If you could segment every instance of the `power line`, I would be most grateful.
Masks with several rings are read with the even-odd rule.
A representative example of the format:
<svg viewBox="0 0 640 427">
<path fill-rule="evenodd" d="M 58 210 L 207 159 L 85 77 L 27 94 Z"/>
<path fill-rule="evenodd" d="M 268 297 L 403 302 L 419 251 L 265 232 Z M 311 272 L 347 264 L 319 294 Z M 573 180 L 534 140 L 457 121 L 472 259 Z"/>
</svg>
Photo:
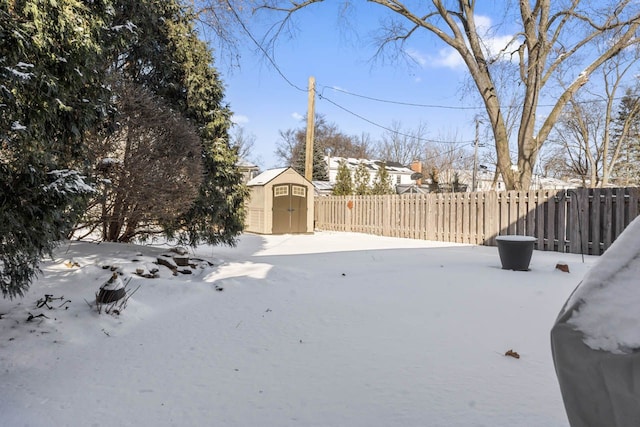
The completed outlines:
<svg viewBox="0 0 640 427">
<path fill-rule="evenodd" d="M 402 101 L 384 99 L 352 92 L 332 86 L 327 86 L 323 85 L 322 88 L 331 90 L 352 96 L 370 100 L 377 102 L 408 106 L 414 107 L 459 110 L 485 110 L 485 106 L 473 106 L 469 107 L 433 104 L 425 104 Z M 590 99 L 592 100 L 574 101 L 579 104 L 593 104 L 607 101 L 604 99 Z M 522 105 L 506 105 L 502 108 L 513 109 L 520 108 Z M 537 107 L 554 107 L 556 104 L 538 104 Z M 624 96 L 614 97 L 615 100 L 620 100 L 626 97 Z"/>
<path fill-rule="evenodd" d="M 375 126 L 393 133 L 404 136 L 413 138 L 414 136 L 399 132 L 379 124 L 361 115 L 355 113 L 323 95 L 324 89 L 328 89 L 348 95 L 365 99 L 377 102 L 424 108 L 434 108 L 456 110 L 483 110 L 486 108 L 481 106 L 475 107 L 453 106 L 434 104 L 425 104 L 401 101 L 390 100 L 359 94 L 335 87 L 322 85 L 323 91 L 318 93 L 318 97 L 327 101 L 346 112 L 362 120 Z M 307 92 L 307 90 L 291 82 L 280 68 L 276 62 L 257 39 L 253 35 L 230 2 L 226 0 L 226 4 L 243 30 L 268 60 L 285 82 L 295 89 L 302 92 Z M 436 143 L 448 143 L 452 144 L 461 143 L 468 143 L 474 141 L 442 141 L 420 138 L 415 138 L 422 141 Z M 607 101 L 600 99 L 592 99 L 594 100 L 575 101 L 580 104 L 590 104 Z M 538 104 L 538 107 L 554 107 L 554 104 Z M 520 108 L 519 105 L 503 106 L 508 109 Z M 625 96 L 614 98 L 617 100 L 623 99 Z"/>
<path fill-rule="evenodd" d="M 358 94 L 341 89 L 331 86 L 323 86 L 323 90 L 325 88 L 353 96 L 378 102 L 400 105 L 429 108 L 451 109 L 454 110 L 481 110 L 485 107 L 473 107 L 453 106 L 449 106 L 433 104 L 424 104 L 389 100 Z"/>
<path fill-rule="evenodd" d="M 448 141 L 436 140 L 424 138 L 417 137 L 414 135 L 406 134 L 398 131 L 379 124 L 338 104 L 325 96 L 318 94 L 318 96 L 321 100 L 325 100 L 330 103 L 342 110 L 368 123 L 397 135 L 403 136 L 411 138 L 415 138 L 416 140 L 433 143 L 452 144 L 467 144 L 473 142 L 469 140 L 465 141 Z"/>
<path fill-rule="evenodd" d="M 226 3 L 233 15 L 243 30 L 251 40 L 258 48 L 271 64 L 284 81 L 296 90 L 303 92 L 308 91 L 291 82 L 280 68 L 276 62 L 257 39 L 253 35 L 235 9 L 229 0 L 226 0 Z M 344 107 L 336 102 L 326 97 L 321 93 L 316 92 L 319 98 L 325 100 L 340 109 L 364 121 L 377 127 L 393 133 L 399 135 L 416 139 L 420 141 L 433 143 L 452 144 L 467 144 L 474 141 L 444 141 L 422 138 L 396 131 L 373 121 Z M 332 87 L 322 85 L 326 88 L 343 92 L 350 95 L 357 96 L 375 101 L 426 107 L 429 105 L 405 103 L 390 101 L 386 101 L 379 99 L 355 94 Z M 436 108 L 465 109 L 478 109 L 478 107 L 462 107 L 430 106 Z"/>
<path fill-rule="evenodd" d="M 289 80 L 276 62 L 257 39 L 253 35 L 235 9 L 231 4 L 229 0 L 225 0 L 227 5 L 245 33 L 258 48 L 271 64 L 284 81 L 288 83 L 292 87 L 298 91 L 307 92 L 307 90 L 298 86 Z M 322 93 L 317 93 L 319 98 L 323 99 L 344 111 L 368 123 L 380 128 L 399 135 L 414 138 L 414 136 L 402 133 L 389 128 L 373 121 L 346 108 L 332 100 L 323 96 Z M 457 144 L 469 143 L 474 141 L 443 141 L 421 138 L 416 138 L 417 140 L 434 143 Z M 327 86 L 322 86 L 325 87 L 332 88 Z M 360 97 L 367 98 L 365 96 Z M 368 98 L 375 100 L 374 98 Z"/>
</svg>

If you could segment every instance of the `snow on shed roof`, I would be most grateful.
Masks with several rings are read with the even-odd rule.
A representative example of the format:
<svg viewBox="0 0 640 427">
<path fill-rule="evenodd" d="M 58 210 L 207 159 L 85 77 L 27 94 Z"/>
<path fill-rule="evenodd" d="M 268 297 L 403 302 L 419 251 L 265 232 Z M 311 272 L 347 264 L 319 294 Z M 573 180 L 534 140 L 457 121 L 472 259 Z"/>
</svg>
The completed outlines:
<svg viewBox="0 0 640 427">
<path fill-rule="evenodd" d="M 281 168 L 271 169 L 266 171 L 262 173 L 250 180 L 246 185 L 251 186 L 263 185 L 269 182 L 278 176 L 289 168 Z"/>
</svg>

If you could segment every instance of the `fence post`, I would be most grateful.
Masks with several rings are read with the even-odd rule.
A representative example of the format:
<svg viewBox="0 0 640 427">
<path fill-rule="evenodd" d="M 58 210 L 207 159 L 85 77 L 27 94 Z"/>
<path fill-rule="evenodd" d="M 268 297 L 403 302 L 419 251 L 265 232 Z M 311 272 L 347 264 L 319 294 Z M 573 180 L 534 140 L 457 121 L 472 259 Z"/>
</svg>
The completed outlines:
<svg viewBox="0 0 640 427">
<path fill-rule="evenodd" d="M 391 201 L 390 196 L 380 196 L 382 199 L 383 226 L 382 233 L 383 236 L 390 236 L 391 224 Z"/>
<path fill-rule="evenodd" d="M 496 242 L 495 237 L 499 235 L 499 224 L 498 220 L 500 209 L 498 201 L 498 196 L 496 191 L 492 191 L 485 193 L 485 211 L 483 229 L 484 227 L 483 233 L 485 237 L 485 245 L 495 246 Z"/>
<path fill-rule="evenodd" d="M 586 223 L 584 214 L 585 210 L 588 210 L 588 189 L 578 189 L 569 191 L 572 195 L 570 206 L 571 208 L 569 213 L 570 223 L 570 252 L 584 254 L 586 251 L 588 236 L 588 229 L 584 228 L 589 224 Z M 585 205 L 585 200 L 587 204 Z"/>
<path fill-rule="evenodd" d="M 591 249 L 590 253 L 594 255 L 601 255 L 601 250 L 600 243 L 601 239 L 600 230 L 601 230 L 600 207 L 600 196 L 603 189 L 597 188 L 592 189 L 592 194 L 590 202 L 589 215 L 589 225 L 588 229 L 591 230 L 590 235 L 592 236 L 591 241 Z"/>
</svg>

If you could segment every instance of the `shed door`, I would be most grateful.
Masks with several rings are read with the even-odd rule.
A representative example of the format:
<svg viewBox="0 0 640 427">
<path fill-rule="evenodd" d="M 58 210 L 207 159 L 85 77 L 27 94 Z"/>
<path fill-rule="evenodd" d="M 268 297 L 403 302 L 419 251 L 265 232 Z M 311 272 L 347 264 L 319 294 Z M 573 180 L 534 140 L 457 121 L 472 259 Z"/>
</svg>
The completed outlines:
<svg viewBox="0 0 640 427">
<path fill-rule="evenodd" d="M 272 234 L 305 233 L 307 229 L 307 187 L 293 184 L 283 184 L 273 186 L 273 215 Z"/>
</svg>

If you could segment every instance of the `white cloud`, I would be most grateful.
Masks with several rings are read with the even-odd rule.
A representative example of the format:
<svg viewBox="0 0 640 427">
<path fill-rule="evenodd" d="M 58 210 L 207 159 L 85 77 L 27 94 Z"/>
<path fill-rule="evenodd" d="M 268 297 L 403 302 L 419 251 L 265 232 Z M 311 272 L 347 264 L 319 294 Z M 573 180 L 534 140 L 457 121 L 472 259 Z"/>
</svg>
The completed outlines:
<svg viewBox="0 0 640 427">
<path fill-rule="evenodd" d="M 432 65 L 436 67 L 459 68 L 465 65 L 462 58 L 458 52 L 452 48 L 447 47 L 439 50 L 438 56 L 431 61 Z"/>
<path fill-rule="evenodd" d="M 492 23 L 491 18 L 487 16 L 477 15 L 474 17 L 477 30 L 484 46 L 485 54 L 488 58 L 494 58 L 500 55 L 499 59 L 507 61 L 518 60 L 517 56 L 511 56 L 511 51 L 515 51 L 515 46 L 510 49 L 505 49 L 509 44 L 513 42 L 513 35 L 508 35 L 496 36 L 490 35 Z M 459 53 L 451 47 L 447 46 L 439 50 L 435 57 L 430 58 L 414 49 L 408 50 L 407 53 L 422 66 L 443 67 L 455 69 L 463 67 L 464 63 Z"/>
<path fill-rule="evenodd" d="M 512 45 L 509 49 L 510 44 L 513 42 L 513 36 L 502 36 L 489 39 L 485 42 L 489 57 L 495 57 L 499 55 L 499 59 L 505 61 L 518 60 L 518 55 L 511 55 L 511 53 L 516 51 L 516 46 Z"/>
<path fill-rule="evenodd" d="M 302 116 L 300 113 L 295 112 L 291 114 L 291 117 L 296 120 L 299 121 L 303 120 L 305 118 L 303 114 Z"/>
<path fill-rule="evenodd" d="M 417 50 L 412 48 L 410 48 L 406 50 L 407 55 L 414 61 L 421 66 L 424 67 L 428 64 L 428 57 Z"/>
<path fill-rule="evenodd" d="M 479 15 L 475 15 L 474 18 L 478 32 L 481 34 L 486 32 L 490 29 L 492 22 L 491 18 L 487 16 Z"/>
<path fill-rule="evenodd" d="M 234 114 L 233 116 L 232 114 L 231 120 L 234 124 L 241 125 L 248 123 L 250 121 L 248 117 L 244 115 L 240 115 Z"/>
<path fill-rule="evenodd" d="M 495 58 L 500 57 L 497 59 L 508 61 L 512 60 L 511 52 L 516 50 L 515 45 L 512 49 L 507 49 L 509 45 L 513 42 L 513 35 L 502 35 L 500 36 L 494 35 L 491 28 L 492 24 L 491 18 L 486 16 L 479 15 L 475 17 L 476 27 L 479 35 L 483 43 L 485 51 L 485 55 L 489 58 Z M 512 59 L 517 60 L 517 55 Z"/>
</svg>

